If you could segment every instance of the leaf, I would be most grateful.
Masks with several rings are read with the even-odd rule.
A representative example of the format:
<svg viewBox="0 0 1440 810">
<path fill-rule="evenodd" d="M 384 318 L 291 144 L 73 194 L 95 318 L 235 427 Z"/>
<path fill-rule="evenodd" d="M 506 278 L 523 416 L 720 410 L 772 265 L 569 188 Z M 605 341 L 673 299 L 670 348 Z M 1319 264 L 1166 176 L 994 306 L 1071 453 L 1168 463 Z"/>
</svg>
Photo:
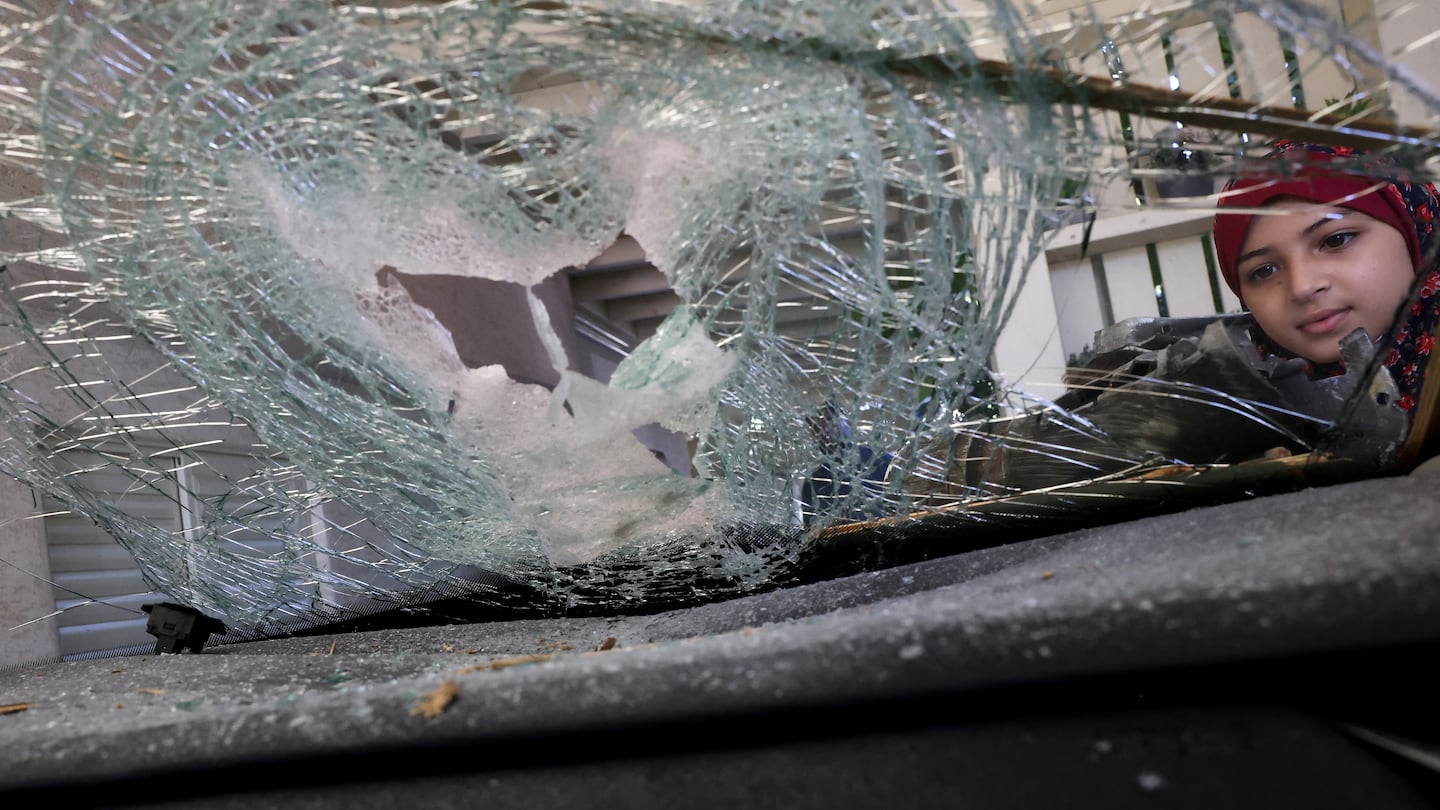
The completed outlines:
<svg viewBox="0 0 1440 810">
<path fill-rule="evenodd" d="M 461 674 L 487 670 L 501 670 L 516 666 L 540 663 L 551 660 L 556 655 L 548 653 L 525 655 L 495 660 L 488 663 L 468 666 L 460 670 Z"/>
<path fill-rule="evenodd" d="M 422 716 L 428 719 L 433 719 L 441 715 L 455 700 L 459 693 L 459 687 L 455 681 L 447 679 L 420 699 L 411 711 L 411 716 Z"/>
</svg>

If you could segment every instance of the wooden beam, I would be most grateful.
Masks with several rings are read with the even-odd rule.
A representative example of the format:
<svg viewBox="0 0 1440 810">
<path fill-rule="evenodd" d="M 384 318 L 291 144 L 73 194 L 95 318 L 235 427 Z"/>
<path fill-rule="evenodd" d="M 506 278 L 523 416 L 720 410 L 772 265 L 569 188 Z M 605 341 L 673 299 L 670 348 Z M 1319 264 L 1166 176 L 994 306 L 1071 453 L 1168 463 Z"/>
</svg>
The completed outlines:
<svg viewBox="0 0 1440 810">
<path fill-rule="evenodd" d="M 1016 66 L 999 60 L 980 60 L 972 64 L 952 64 L 940 56 L 884 58 L 883 63 L 898 73 L 933 79 L 985 79 L 1000 96 L 1015 96 L 1021 87 L 1023 97 L 1051 103 L 1078 105 L 1228 131 L 1315 141 L 1336 145 L 1371 148 L 1405 145 L 1440 152 L 1440 139 L 1434 129 L 1400 125 L 1384 119 L 1366 118 L 1354 120 L 1335 114 L 1323 115 L 1304 109 L 1258 105 L 1247 100 L 1213 96 L 1193 96 L 1183 92 L 1134 83 L 1119 84 L 1107 78 L 1078 75 L 1050 67 Z"/>
<path fill-rule="evenodd" d="M 589 272 L 582 274 L 573 274 L 570 279 L 572 298 L 578 302 L 618 299 L 649 295 L 670 291 L 671 287 L 665 275 L 653 266 L 647 264 L 599 272 Z"/>
<path fill-rule="evenodd" d="M 1071 225 L 1058 230 L 1046 246 L 1046 260 L 1051 263 L 1076 260 L 1088 255 L 1098 255 L 1118 250 L 1209 233 L 1212 229 L 1214 210 L 1172 209 L 1145 209 L 1135 213 L 1097 219 L 1089 230 L 1088 243 L 1086 243 L 1086 223 Z"/>
<path fill-rule="evenodd" d="M 639 321 L 648 318 L 663 318 L 683 302 L 674 292 L 666 292 L 614 300 L 606 302 L 607 317 L 611 320 L 624 323 Z"/>
</svg>

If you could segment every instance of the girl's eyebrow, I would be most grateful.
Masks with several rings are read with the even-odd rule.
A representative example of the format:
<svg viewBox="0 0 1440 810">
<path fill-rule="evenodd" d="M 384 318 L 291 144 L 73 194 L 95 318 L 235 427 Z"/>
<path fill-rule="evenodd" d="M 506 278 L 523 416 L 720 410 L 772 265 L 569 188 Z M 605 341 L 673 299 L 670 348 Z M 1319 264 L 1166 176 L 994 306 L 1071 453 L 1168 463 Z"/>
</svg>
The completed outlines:
<svg viewBox="0 0 1440 810">
<path fill-rule="evenodd" d="M 1341 211 L 1328 212 L 1315 222 L 1306 228 L 1302 233 L 1306 237 L 1329 222 L 1345 218 L 1346 214 Z"/>
<path fill-rule="evenodd" d="M 1331 221 L 1342 219 L 1347 215 L 1343 212 L 1329 212 L 1303 230 L 1301 236 L 1308 236 Z M 1263 246 L 1255 250 L 1247 252 L 1237 257 L 1236 262 L 1237 266 L 1252 258 L 1274 251 L 1270 246 Z"/>
<path fill-rule="evenodd" d="M 1256 258 L 1265 254 L 1273 252 L 1273 249 L 1267 246 L 1243 254 L 1236 258 L 1236 263 L 1237 267 L 1252 258 Z"/>
</svg>

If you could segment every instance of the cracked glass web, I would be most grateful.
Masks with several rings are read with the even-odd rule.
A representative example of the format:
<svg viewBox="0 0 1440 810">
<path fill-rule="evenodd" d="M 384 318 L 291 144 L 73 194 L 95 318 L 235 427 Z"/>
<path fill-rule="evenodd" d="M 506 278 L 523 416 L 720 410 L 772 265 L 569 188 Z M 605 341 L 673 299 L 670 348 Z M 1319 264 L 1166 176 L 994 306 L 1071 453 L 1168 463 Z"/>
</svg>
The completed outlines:
<svg viewBox="0 0 1440 810">
<path fill-rule="evenodd" d="M 1196 0 L 1109 21 L 1082 3 L 1059 13 L 993 0 L 981 3 L 653 2 L 383 4 L 185 2 L 75 2 L 52 8 L 0 2 L 5 336 L 0 469 L 109 531 L 134 557 L 155 589 L 255 634 L 444 597 L 503 602 L 517 583 L 555 606 L 625 607 L 767 587 L 845 521 L 932 515 L 1043 520 L 1045 511 L 964 511 L 1010 494 L 1136 474 L 1161 465 L 1234 463 L 1277 446 L 1296 454 L 1326 443 L 1343 414 L 1175 377 L 1128 390 L 1135 404 L 1093 417 L 993 361 L 1024 276 L 1061 230 L 1136 204 L 1130 188 L 1174 173 L 1133 159 L 1173 139 L 1187 113 L 1124 92 L 1140 59 L 1197 59 L 1213 78 L 1196 96 L 1226 97 L 1228 74 L 1249 82 L 1253 51 L 1186 52 L 1185 31 L 1242 17 L 1385 105 L 1403 96 L 1427 125 L 1440 104 L 1384 52 L 1288 3 Z M 584 270 L 624 243 L 662 276 L 671 302 L 643 331 L 619 329 L 574 291 Z M 1205 117 L 1214 173 L 1284 126 L 1325 137 L 1338 127 L 1272 115 L 1259 103 Z M 1238 449 L 1205 447 L 1139 430 L 1154 416 L 1252 435 Z M 579 357 L 594 343 L 620 360 L 608 376 Z M 168 504 L 162 518 L 136 506 L 143 493 Z M 638 436 L 674 436 L 666 459 Z M 1095 491 L 1043 509 L 1084 510 Z M 1021 329 L 1053 334 L 1054 323 L 1030 320 Z M 1203 195 L 1168 209 L 1213 207 Z"/>
</svg>

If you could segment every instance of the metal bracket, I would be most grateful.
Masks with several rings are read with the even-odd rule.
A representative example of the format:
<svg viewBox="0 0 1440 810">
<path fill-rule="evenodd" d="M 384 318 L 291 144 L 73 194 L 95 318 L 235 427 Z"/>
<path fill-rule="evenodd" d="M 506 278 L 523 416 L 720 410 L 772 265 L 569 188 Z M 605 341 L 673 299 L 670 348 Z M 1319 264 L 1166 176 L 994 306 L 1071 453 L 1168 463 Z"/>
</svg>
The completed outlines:
<svg viewBox="0 0 1440 810">
<path fill-rule="evenodd" d="M 201 652 L 205 642 L 211 634 L 224 634 L 227 630 L 222 622 L 187 606 L 166 602 L 155 604 L 146 604 L 141 607 L 148 615 L 146 631 L 157 638 L 156 654 L 177 653 L 187 650 L 194 653 Z"/>
</svg>

